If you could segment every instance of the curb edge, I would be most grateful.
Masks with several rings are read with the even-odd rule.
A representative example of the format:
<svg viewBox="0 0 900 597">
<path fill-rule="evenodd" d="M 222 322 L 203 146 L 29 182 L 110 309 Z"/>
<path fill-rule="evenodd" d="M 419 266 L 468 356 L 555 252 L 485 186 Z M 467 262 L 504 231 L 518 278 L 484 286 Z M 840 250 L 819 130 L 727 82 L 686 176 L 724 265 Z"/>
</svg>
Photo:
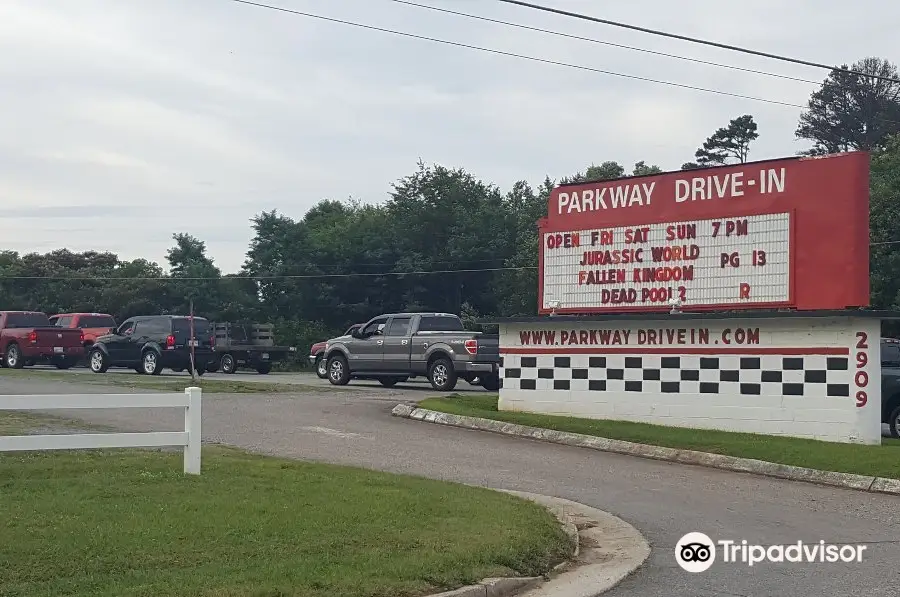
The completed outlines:
<svg viewBox="0 0 900 597">
<path fill-rule="evenodd" d="M 797 481 L 874 493 L 900 495 L 900 479 L 893 479 L 847 473 L 834 472 L 704 452 L 677 449 L 533 427 L 475 417 L 457 415 L 424 409 L 408 404 L 400 403 L 390 412 L 394 416 L 437 424 L 491 432 L 552 443 L 659 460 L 753 474 L 793 481 Z"/>
</svg>

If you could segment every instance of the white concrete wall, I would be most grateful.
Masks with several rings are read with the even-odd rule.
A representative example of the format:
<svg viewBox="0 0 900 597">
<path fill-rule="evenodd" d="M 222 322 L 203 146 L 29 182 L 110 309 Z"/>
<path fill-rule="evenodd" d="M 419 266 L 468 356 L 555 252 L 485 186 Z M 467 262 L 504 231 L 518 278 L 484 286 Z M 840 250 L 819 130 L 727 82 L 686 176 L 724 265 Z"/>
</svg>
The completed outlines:
<svg viewBox="0 0 900 597">
<path fill-rule="evenodd" d="M 881 440 L 880 320 L 860 318 L 718 319 L 673 321 L 677 315 L 658 320 L 607 322 L 501 324 L 500 339 L 503 362 L 499 409 L 666 425 L 812 438 L 830 441 L 879 444 Z M 857 348 L 864 333 L 866 348 Z"/>
</svg>

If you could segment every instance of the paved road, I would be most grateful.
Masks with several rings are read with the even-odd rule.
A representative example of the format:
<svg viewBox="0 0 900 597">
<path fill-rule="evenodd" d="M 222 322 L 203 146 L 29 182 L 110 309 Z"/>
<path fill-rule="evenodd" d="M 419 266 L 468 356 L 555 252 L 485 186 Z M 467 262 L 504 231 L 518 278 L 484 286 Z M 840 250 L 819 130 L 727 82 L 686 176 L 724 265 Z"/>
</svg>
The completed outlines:
<svg viewBox="0 0 900 597">
<path fill-rule="evenodd" d="M 204 439 L 277 455 L 346 464 L 476 484 L 560 496 L 613 512 L 643 531 L 654 549 L 648 564 L 608 595 L 621 597 L 768 597 L 776 595 L 820 595 L 856 597 L 896 597 L 900 582 L 900 498 L 875 495 L 648 460 L 397 419 L 388 414 L 399 396 L 364 390 L 356 392 L 329 392 L 274 396 L 207 395 L 204 402 Z M 766 544 L 824 540 L 836 543 L 870 543 L 862 564 L 768 565 L 749 568 L 718 564 L 704 574 L 690 575 L 675 565 L 671 550 L 683 533 L 700 530 L 712 536 Z M 87 420 L 137 431 L 176 429 L 182 422 L 174 412 L 142 410 L 81 412 Z M 50 393 L 74 391 L 73 384 L 0 379 L 0 393 Z M 85 391 L 121 391 L 114 388 L 87 386 Z"/>
<path fill-rule="evenodd" d="M 254 372 L 244 373 L 229 374 L 219 373 L 205 374 L 204 379 L 229 380 L 248 382 L 263 382 L 283 384 L 300 384 L 306 386 L 321 387 L 324 391 L 333 387 L 327 380 L 320 379 L 313 373 L 273 373 L 266 375 L 260 375 Z M 377 391 L 401 397 L 405 394 L 410 394 L 409 399 L 416 400 L 421 398 L 420 394 L 433 395 L 434 391 L 424 378 L 417 378 L 398 385 L 389 390 L 384 388 L 376 381 L 365 381 L 353 380 L 346 388 L 350 389 L 365 390 L 377 389 Z M 28 369 L 40 374 L 74 376 L 87 376 L 96 375 L 84 368 L 78 368 L 65 371 L 61 371 L 53 367 L 35 367 Z M 476 392 L 487 393 L 481 386 L 472 386 L 461 379 L 453 392 L 462 393 Z M 128 375 L 137 375 L 133 370 L 119 369 L 110 369 L 107 374 Z M 187 377 L 187 373 L 175 373 L 167 369 L 160 376 L 165 377 Z M 882 426 L 882 434 L 886 437 L 890 436 L 888 425 Z M 68 377 L 67 379 L 79 379 Z"/>
<path fill-rule="evenodd" d="M 271 373 L 264 376 L 254 372 L 239 372 L 233 374 L 215 373 L 206 373 L 202 378 L 229 381 L 237 381 L 255 383 L 297 384 L 316 386 L 328 389 L 332 385 L 326 380 L 320 379 L 313 373 Z M 69 376 L 90 376 L 97 375 L 84 368 L 78 368 L 62 371 L 52 367 L 45 367 L 38 366 L 27 369 L 37 374 L 52 376 L 60 375 Z M 434 391 L 424 377 L 418 377 L 400 384 L 395 388 L 411 391 Z M 345 387 L 352 388 L 383 388 L 377 381 L 353 380 Z M 473 386 L 460 379 L 454 392 L 486 392 L 479 386 Z M 117 368 L 108 370 L 107 375 L 138 375 L 134 370 Z M 161 373 L 159 377 L 190 377 L 186 372 L 176 373 L 167 369 Z"/>
</svg>

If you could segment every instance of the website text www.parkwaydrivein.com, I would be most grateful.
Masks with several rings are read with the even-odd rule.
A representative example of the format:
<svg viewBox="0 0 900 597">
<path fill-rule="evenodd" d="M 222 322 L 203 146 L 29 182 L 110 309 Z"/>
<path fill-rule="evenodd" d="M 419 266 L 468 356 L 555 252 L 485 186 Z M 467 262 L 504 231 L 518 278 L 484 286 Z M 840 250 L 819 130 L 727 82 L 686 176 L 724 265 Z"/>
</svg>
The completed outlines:
<svg viewBox="0 0 900 597">
<path fill-rule="evenodd" d="M 534 331 L 526 330 L 518 333 L 521 346 L 625 346 L 629 345 L 648 346 L 683 345 L 709 345 L 713 344 L 734 345 L 758 345 L 760 341 L 760 328 L 748 328 L 738 327 L 724 329 L 719 332 L 711 333 L 709 328 L 696 328 L 620 329 L 604 329 L 561 331 Z"/>
</svg>

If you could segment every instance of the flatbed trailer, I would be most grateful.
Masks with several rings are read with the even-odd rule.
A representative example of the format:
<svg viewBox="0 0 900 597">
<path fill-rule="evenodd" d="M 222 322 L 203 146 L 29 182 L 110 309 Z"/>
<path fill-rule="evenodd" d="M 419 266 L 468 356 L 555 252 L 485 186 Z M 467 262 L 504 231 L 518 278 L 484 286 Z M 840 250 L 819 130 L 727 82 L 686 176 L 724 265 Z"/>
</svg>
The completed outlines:
<svg viewBox="0 0 900 597">
<path fill-rule="evenodd" d="M 254 369 L 260 374 L 267 374 L 271 371 L 272 363 L 287 359 L 289 355 L 296 352 L 296 347 L 275 346 L 274 324 L 217 322 L 210 325 L 214 358 L 207 367 L 208 373 L 220 370 L 224 373 L 235 373 L 240 366 Z"/>
</svg>

